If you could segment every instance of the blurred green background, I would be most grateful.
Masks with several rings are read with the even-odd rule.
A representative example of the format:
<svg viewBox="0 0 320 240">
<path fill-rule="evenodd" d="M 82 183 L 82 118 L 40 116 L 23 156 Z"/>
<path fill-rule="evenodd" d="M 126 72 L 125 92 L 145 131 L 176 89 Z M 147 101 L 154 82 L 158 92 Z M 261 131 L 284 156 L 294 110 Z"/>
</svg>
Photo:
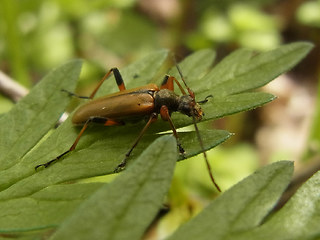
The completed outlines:
<svg viewBox="0 0 320 240">
<path fill-rule="evenodd" d="M 263 89 L 278 96 L 278 99 L 262 108 L 215 121 L 207 126 L 228 130 L 235 133 L 234 137 L 208 153 L 216 176 L 223 189 L 227 189 L 262 165 L 279 160 L 296 160 L 296 176 L 310 175 L 319 165 L 320 131 L 319 96 L 320 90 L 317 90 L 320 56 L 319 50 L 320 32 L 320 0 L 241 0 L 203 0 L 199 1 L 185 0 L 70 0 L 2 0 L 0 8 L 0 70 L 29 89 L 51 69 L 70 59 L 83 58 L 85 62 L 78 88 L 78 93 L 85 94 L 90 92 L 97 82 L 109 68 L 124 66 L 154 50 L 165 48 L 172 50 L 180 60 L 197 49 L 210 48 L 217 52 L 217 62 L 237 48 L 246 47 L 262 51 L 273 49 L 281 44 L 301 40 L 313 42 L 315 47 L 308 57 L 289 73 L 281 76 Z M 215 193 L 210 184 L 203 161 L 186 160 L 178 164 L 170 196 L 170 204 L 176 214 L 166 216 L 173 227 L 172 222 L 181 222 L 198 211 Z M 14 103 L 4 96 L 0 96 L 0 112 L 4 113 L 10 109 Z"/>
</svg>

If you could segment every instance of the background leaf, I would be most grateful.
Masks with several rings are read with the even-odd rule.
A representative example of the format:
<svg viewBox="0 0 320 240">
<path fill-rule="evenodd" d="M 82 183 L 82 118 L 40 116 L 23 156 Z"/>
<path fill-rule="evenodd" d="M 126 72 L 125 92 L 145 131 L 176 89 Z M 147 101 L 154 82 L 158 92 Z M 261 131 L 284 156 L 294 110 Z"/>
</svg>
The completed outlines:
<svg viewBox="0 0 320 240">
<path fill-rule="evenodd" d="M 203 80 L 208 88 L 203 88 L 199 89 L 199 85 L 194 87 L 194 91 L 198 92 L 198 96 L 205 96 L 212 94 L 215 96 L 220 97 L 243 92 L 263 86 L 281 74 L 289 70 L 305 57 L 308 52 L 312 49 L 313 45 L 306 42 L 295 42 L 297 43 L 287 44 L 270 51 L 254 55 L 252 50 L 249 58 L 249 50 L 237 50 L 241 52 L 234 53 L 218 64 L 216 68 L 212 69 L 208 76 L 204 76 Z M 229 64 L 238 61 L 234 66 Z M 242 54 L 244 58 L 240 59 Z M 227 76 L 220 76 L 224 74 Z M 212 89 L 211 92 L 207 90 Z"/>
<path fill-rule="evenodd" d="M 62 89 L 68 89 L 73 92 L 79 76 L 82 63 L 78 60 L 74 60 L 52 71 L 34 87 L 30 93 L 16 105 L 11 111 L 0 118 L 0 152 L 2 153 L 0 156 L 0 170 L 4 170 L 9 168 L 18 163 L 23 156 L 55 125 L 60 115 L 62 114 L 70 100 L 69 96 L 60 91 Z M 0 180 L 1 186 L 3 184 Z"/>
<path fill-rule="evenodd" d="M 293 170 L 293 166 L 292 162 L 287 162 L 283 161 L 269 165 L 259 170 L 227 191 L 215 200 L 197 216 L 182 226 L 171 236 L 168 239 L 229 239 L 233 239 L 234 235 L 255 227 L 259 225 L 274 205 L 275 201 L 279 198 L 287 186 L 291 178 Z"/>
<path fill-rule="evenodd" d="M 8 199 L 8 200 L 0 202 L 0 224 L 1 228 L 0 231 L 4 232 L 17 231 L 25 231 L 38 230 L 44 228 L 49 228 L 56 227 L 69 215 L 77 208 L 82 201 L 86 199 L 94 193 L 98 188 L 102 186 L 102 183 L 85 183 L 87 184 L 58 185 L 50 186 L 35 193 L 25 197 Z"/>
<path fill-rule="evenodd" d="M 161 206 L 163 199 L 169 188 L 176 160 L 177 153 L 176 142 L 173 136 L 165 136 L 158 139 L 144 151 L 140 157 L 136 160 L 135 164 L 112 182 L 101 188 L 86 201 L 81 206 L 56 232 L 50 239 L 134 239 L 140 239 Z M 130 231 L 124 231 L 125 228 Z"/>
<path fill-rule="evenodd" d="M 318 211 L 320 202 L 319 198 L 320 190 L 320 172 L 318 172 L 304 184 L 290 200 L 277 212 L 269 216 L 272 209 L 289 183 L 292 175 L 293 167 L 292 162 L 283 161 L 271 164 L 259 170 L 227 191 L 215 200 L 197 216 L 182 226 L 171 236 L 167 239 L 219 239 L 252 240 L 259 239 L 263 240 L 272 239 L 278 240 L 293 239 L 318 239 L 320 235 L 319 224 L 319 216 Z"/>
<path fill-rule="evenodd" d="M 242 234 L 239 234 L 235 239 L 252 239 L 274 239 L 278 240 L 295 239 L 319 239 L 320 235 L 319 222 L 319 211 L 320 201 L 319 197 L 320 193 L 320 172 L 317 172 L 314 176 L 309 179 L 296 193 L 283 208 L 279 210 L 276 214 L 261 226 L 257 227 L 257 228 Z"/>
</svg>

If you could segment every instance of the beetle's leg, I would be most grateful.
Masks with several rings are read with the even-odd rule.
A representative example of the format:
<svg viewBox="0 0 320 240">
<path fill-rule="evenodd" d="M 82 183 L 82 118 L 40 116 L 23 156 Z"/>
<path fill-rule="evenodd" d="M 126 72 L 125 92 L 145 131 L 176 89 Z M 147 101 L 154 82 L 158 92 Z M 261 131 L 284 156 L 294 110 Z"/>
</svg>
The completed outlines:
<svg viewBox="0 0 320 240">
<path fill-rule="evenodd" d="M 173 80 L 172 78 L 174 77 L 167 75 L 165 75 L 165 76 L 160 87 L 160 89 L 168 89 L 173 91 L 174 89 Z"/>
<path fill-rule="evenodd" d="M 66 151 L 60 155 L 46 163 L 42 164 L 36 166 L 35 169 L 36 171 L 39 167 L 43 167 L 46 168 L 63 157 L 65 155 L 70 152 L 74 150 L 80 139 L 82 135 L 88 126 L 92 121 L 92 119 L 91 118 L 86 121 L 86 122 L 83 126 L 75 141 L 72 145 L 69 150 Z"/>
<path fill-rule="evenodd" d="M 127 164 L 127 160 L 129 157 L 134 148 L 135 148 L 142 137 L 150 125 L 157 120 L 157 113 L 152 113 L 148 121 L 142 130 L 139 135 L 130 149 L 126 154 L 124 160 L 118 165 L 114 171 L 114 172 L 118 172 L 122 170 L 126 165 Z"/>
<path fill-rule="evenodd" d="M 124 83 L 124 82 L 120 73 L 118 69 L 116 68 L 111 68 L 100 81 L 97 86 L 93 91 L 90 96 L 81 96 L 67 90 L 63 89 L 60 91 L 63 91 L 67 93 L 71 96 L 84 99 L 93 99 L 93 98 L 98 90 L 106 79 L 107 79 L 112 72 L 114 73 L 115 79 L 118 87 L 120 91 L 122 91 L 126 89 Z"/>
<path fill-rule="evenodd" d="M 164 78 L 162 83 L 160 89 L 168 89 L 173 91 L 174 89 L 174 82 L 172 81 L 176 81 L 175 82 L 178 86 L 183 95 L 186 95 L 186 93 L 176 78 L 172 76 L 168 75 L 167 74 Z"/>
<path fill-rule="evenodd" d="M 46 168 L 63 157 L 63 156 L 72 151 L 75 149 L 80 139 L 84 132 L 87 128 L 90 123 L 98 123 L 106 125 L 104 126 L 118 125 L 122 125 L 122 123 L 114 120 L 101 117 L 92 117 L 88 119 L 83 126 L 76 139 L 70 148 L 70 149 L 61 154 L 55 158 L 46 163 L 42 164 L 36 166 L 35 169 L 36 171 L 39 167 L 43 167 Z"/>
<path fill-rule="evenodd" d="M 61 89 L 61 91 L 68 93 L 68 95 L 73 97 L 85 99 L 90 99 L 90 97 L 88 96 L 84 96 L 78 95 L 65 89 Z"/>
<path fill-rule="evenodd" d="M 177 143 L 179 150 L 180 154 L 184 155 L 185 151 L 182 146 L 179 139 L 176 129 L 170 116 L 170 114 L 167 106 L 163 105 L 162 107 L 161 105 L 160 113 L 161 117 L 164 121 L 168 121 L 170 125 L 174 135 L 177 141 Z"/>
<path fill-rule="evenodd" d="M 124 82 L 120 73 L 118 69 L 119 68 L 111 68 L 100 81 L 95 89 L 94 89 L 89 98 L 93 98 L 98 90 L 106 79 L 107 79 L 112 72 L 113 72 L 118 87 L 120 91 L 122 91 L 126 89 L 124 83 Z"/>
</svg>

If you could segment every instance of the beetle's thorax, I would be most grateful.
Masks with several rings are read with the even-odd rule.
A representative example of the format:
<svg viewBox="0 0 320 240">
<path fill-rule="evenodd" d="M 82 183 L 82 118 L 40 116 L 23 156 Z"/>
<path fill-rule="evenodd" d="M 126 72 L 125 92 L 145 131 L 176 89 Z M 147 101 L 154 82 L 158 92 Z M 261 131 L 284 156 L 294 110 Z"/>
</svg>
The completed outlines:
<svg viewBox="0 0 320 240">
<path fill-rule="evenodd" d="M 162 89 L 157 92 L 156 91 L 154 96 L 155 102 L 155 108 L 156 112 L 160 112 L 161 107 L 165 105 L 168 109 L 170 114 L 177 111 L 181 113 L 191 117 L 193 114 L 197 120 L 201 120 L 203 114 L 199 104 L 195 103 L 194 99 L 188 95 L 179 96 L 172 91 L 168 89 Z"/>
<path fill-rule="evenodd" d="M 179 103 L 179 96 L 172 91 L 167 89 L 162 89 L 158 91 L 156 91 L 154 97 L 155 101 L 154 102 L 155 106 L 155 110 L 158 114 L 159 113 L 162 106 L 167 106 L 170 113 L 177 111 L 178 111 Z"/>
</svg>

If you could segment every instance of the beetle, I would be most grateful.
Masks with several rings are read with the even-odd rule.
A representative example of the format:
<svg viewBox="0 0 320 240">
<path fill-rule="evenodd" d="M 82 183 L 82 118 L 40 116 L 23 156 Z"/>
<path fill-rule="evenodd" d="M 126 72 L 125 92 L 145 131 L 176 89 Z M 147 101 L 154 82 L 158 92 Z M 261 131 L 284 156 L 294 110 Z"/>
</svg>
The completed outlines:
<svg viewBox="0 0 320 240">
<path fill-rule="evenodd" d="M 87 128 L 89 124 L 94 123 L 100 124 L 107 126 L 124 125 L 126 122 L 142 118 L 146 116 L 148 117 L 147 123 L 142 130 L 125 156 L 124 160 L 119 164 L 115 170 L 117 172 L 124 168 L 131 153 L 150 125 L 157 120 L 159 114 L 163 120 L 168 122 L 176 139 L 180 154 L 184 155 L 185 152 L 181 144 L 175 127 L 171 118 L 172 112 L 179 112 L 193 118 L 193 121 L 209 172 L 210 177 L 217 190 L 221 191 L 214 179 L 211 170 L 196 123 L 201 120 L 204 114 L 199 104 L 209 101 L 206 99 L 211 96 L 206 97 L 205 100 L 198 102 L 195 101 L 195 94 L 187 85 L 185 81 L 178 65 L 176 66 L 186 89 L 187 94 L 179 82 L 174 76 L 166 75 L 164 78 L 160 87 L 153 83 L 143 86 L 131 89 L 126 89 L 123 79 L 118 68 L 111 68 L 100 81 L 89 97 L 79 96 L 66 90 L 62 90 L 75 97 L 91 99 L 90 101 L 79 107 L 72 116 L 72 123 L 75 125 L 82 125 L 82 128 L 72 146 L 65 152 L 50 161 L 36 166 L 36 170 L 40 167 L 46 168 L 63 157 L 65 155 L 75 149 L 81 137 Z M 119 92 L 108 95 L 92 100 L 103 83 L 113 72 Z M 176 83 L 182 93 L 181 97 L 174 92 L 174 83 Z"/>
</svg>

